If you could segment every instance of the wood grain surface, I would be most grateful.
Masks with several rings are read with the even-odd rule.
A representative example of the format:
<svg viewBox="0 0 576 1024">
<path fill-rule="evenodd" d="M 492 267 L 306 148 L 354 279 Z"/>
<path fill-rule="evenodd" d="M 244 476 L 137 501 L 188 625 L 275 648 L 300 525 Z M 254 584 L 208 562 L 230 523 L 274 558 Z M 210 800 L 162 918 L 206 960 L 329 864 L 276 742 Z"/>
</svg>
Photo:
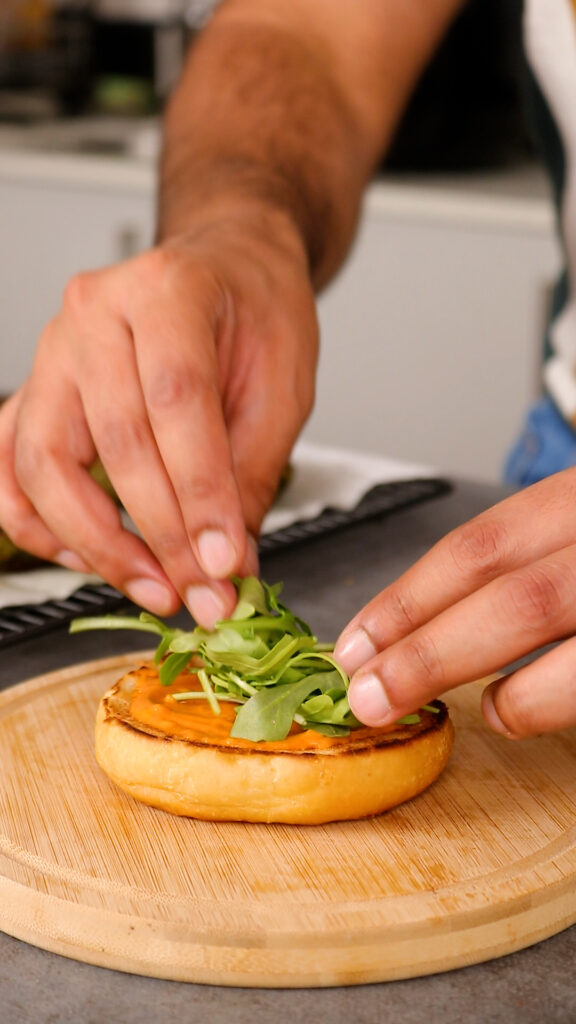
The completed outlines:
<svg viewBox="0 0 576 1024">
<path fill-rule="evenodd" d="M 448 695 L 457 736 L 451 762 L 439 781 L 422 796 L 374 820 L 310 827 L 220 824 L 178 818 L 135 802 L 114 787 L 94 763 L 93 728 L 97 704 L 103 691 L 140 657 L 132 654 L 69 668 L 13 687 L 0 696 L 0 929 L 27 942 L 74 959 L 137 974 L 204 983 L 266 987 L 351 985 L 422 975 L 479 962 L 525 947 L 576 922 L 576 731 L 514 744 L 488 733 L 479 713 L 480 682 Z"/>
</svg>

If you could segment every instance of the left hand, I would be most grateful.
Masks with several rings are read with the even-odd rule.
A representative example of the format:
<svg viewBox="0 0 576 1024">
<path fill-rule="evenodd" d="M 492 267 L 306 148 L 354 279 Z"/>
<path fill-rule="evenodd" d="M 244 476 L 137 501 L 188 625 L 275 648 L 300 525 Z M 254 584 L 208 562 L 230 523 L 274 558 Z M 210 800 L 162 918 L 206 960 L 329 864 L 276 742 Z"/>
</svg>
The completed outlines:
<svg viewBox="0 0 576 1024">
<path fill-rule="evenodd" d="M 317 322 L 306 251 L 298 229 L 282 212 L 235 197 L 198 211 L 186 234 L 174 237 L 124 263 L 79 275 L 67 287 L 61 311 L 42 333 L 30 377 L 0 410 L 0 525 L 15 544 L 34 555 L 80 571 L 95 571 L 139 605 L 163 617 L 174 613 L 183 599 L 196 620 L 207 628 L 233 612 L 237 596 L 229 576 L 257 573 L 256 539 L 294 442 L 312 406 L 317 349 Z M 116 506 L 88 472 L 97 455 L 140 536 L 126 526 Z"/>
<path fill-rule="evenodd" d="M 576 468 L 571 468 L 517 493 L 447 535 L 402 576 L 371 601 L 344 630 L 336 645 L 335 656 L 351 677 L 349 700 L 356 717 L 368 725 L 386 725 L 458 685 L 499 671 L 512 662 L 555 641 L 564 641 L 534 660 L 486 687 L 481 705 L 485 719 L 495 731 L 516 739 L 576 725 L 576 596 Z"/>
</svg>

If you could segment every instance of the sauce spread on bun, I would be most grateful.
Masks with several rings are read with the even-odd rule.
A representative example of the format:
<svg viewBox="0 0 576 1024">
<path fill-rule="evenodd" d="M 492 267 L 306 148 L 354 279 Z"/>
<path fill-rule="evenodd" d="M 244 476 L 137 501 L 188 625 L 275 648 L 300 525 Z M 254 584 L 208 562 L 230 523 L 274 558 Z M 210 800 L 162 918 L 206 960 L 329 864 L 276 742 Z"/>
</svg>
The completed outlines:
<svg viewBox="0 0 576 1024">
<path fill-rule="evenodd" d="M 160 684 L 157 671 L 151 666 L 143 666 L 126 677 L 125 688 L 128 692 L 128 712 L 135 728 L 140 726 L 187 742 L 237 750 L 255 748 L 252 741 L 231 736 L 230 732 L 235 719 L 234 704 L 220 702 L 220 714 L 215 715 L 205 700 L 177 701 L 173 695 L 192 690 L 188 677 L 179 678 L 167 688 Z M 382 728 L 364 726 L 356 729 L 347 736 L 327 736 L 293 723 L 289 733 L 282 741 L 258 741 L 258 750 L 262 752 L 335 752 L 368 749 L 378 743 L 404 742 L 438 725 L 443 717 L 442 706 L 439 702 L 437 712 L 421 711 L 419 722 L 409 725 L 396 724 Z M 199 696 L 203 691 L 199 684 L 194 684 Z"/>
<path fill-rule="evenodd" d="M 137 619 L 115 616 L 75 621 L 70 629 L 133 628 L 155 633 L 160 639 L 153 664 L 147 663 L 126 674 L 101 698 L 96 719 L 95 758 L 112 781 L 133 798 L 172 813 L 210 820 L 315 824 L 377 815 L 421 793 L 439 776 L 449 759 L 454 732 L 445 704 L 436 700 L 384 728 L 366 727 L 354 717 L 347 700 L 348 678 L 333 657 L 333 645 L 320 643 L 307 625 L 279 601 L 279 586 L 271 587 L 251 576 L 238 582 L 238 604 L 231 618 L 218 623 L 212 633 L 197 627 L 189 631 L 172 628 L 145 612 Z"/>
</svg>

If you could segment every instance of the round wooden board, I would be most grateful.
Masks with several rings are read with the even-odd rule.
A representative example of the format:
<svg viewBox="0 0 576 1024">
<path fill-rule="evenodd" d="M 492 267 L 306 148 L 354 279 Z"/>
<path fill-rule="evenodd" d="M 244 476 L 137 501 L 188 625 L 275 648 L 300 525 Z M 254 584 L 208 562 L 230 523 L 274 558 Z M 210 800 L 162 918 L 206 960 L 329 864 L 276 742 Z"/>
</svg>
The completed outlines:
<svg viewBox="0 0 576 1024">
<path fill-rule="evenodd" d="M 132 654 L 69 668 L 19 685 L 0 695 L 0 929 L 29 943 L 85 962 L 144 975 L 212 984 L 272 987 L 307 987 L 360 984 L 427 974 L 479 962 L 522 948 L 565 928 L 576 920 L 576 731 L 515 744 L 491 735 L 478 713 L 481 684 L 470 684 L 449 696 L 457 736 L 452 760 L 440 780 L 419 798 L 376 819 L 314 827 L 219 824 L 178 818 L 137 803 L 112 786 L 93 758 L 93 723 L 99 698 L 107 687 L 142 656 Z"/>
</svg>

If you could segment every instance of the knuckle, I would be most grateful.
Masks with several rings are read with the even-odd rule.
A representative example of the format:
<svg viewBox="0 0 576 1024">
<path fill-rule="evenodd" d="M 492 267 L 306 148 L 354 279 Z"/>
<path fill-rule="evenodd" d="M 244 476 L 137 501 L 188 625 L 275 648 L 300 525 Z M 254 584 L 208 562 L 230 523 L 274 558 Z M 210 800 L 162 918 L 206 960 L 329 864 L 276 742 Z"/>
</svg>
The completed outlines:
<svg viewBox="0 0 576 1024">
<path fill-rule="evenodd" d="M 184 247 L 173 244 L 164 244 L 140 254 L 136 259 L 137 273 L 141 286 L 160 294 L 166 290 L 170 292 L 182 290 L 189 296 L 193 296 L 196 300 L 201 299 L 218 301 L 221 297 L 221 289 L 218 279 L 210 266 L 196 258 Z"/>
<path fill-rule="evenodd" d="M 546 623 L 557 623 L 563 619 L 566 606 L 566 573 L 562 567 L 547 565 L 545 566 L 533 566 L 521 573 L 511 574 L 503 584 L 505 602 L 511 610 L 515 620 L 520 622 L 524 627 L 540 629 Z M 575 582 L 570 573 L 572 588 Z"/>
<path fill-rule="evenodd" d="M 161 562 L 165 562 L 171 565 L 174 564 L 178 567 L 182 566 L 184 552 L 188 549 L 188 542 L 182 530 L 173 531 L 165 530 L 156 535 L 150 542 L 152 549 Z"/>
<path fill-rule="evenodd" d="M 51 456 L 50 448 L 38 445 L 32 436 L 19 439 L 14 448 L 14 473 L 18 482 L 25 491 L 38 480 Z"/>
<path fill-rule="evenodd" d="M 34 539 L 34 523 L 35 517 L 26 511 L 22 510 L 21 514 L 13 518 L 5 517 L 3 527 L 5 533 L 15 546 L 24 550 L 30 550 L 32 544 Z"/>
<path fill-rule="evenodd" d="M 390 587 L 386 597 L 385 615 L 387 620 L 392 622 L 401 635 L 411 633 L 420 623 L 420 612 L 406 587 L 396 586 Z"/>
<path fill-rule="evenodd" d="M 447 537 L 452 558 L 458 569 L 468 577 L 490 579 L 499 573 L 510 556 L 511 539 L 505 526 L 497 520 L 477 519 L 463 525 Z"/>
<path fill-rule="evenodd" d="M 156 289 L 164 283 L 166 279 L 171 276 L 178 261 L 176 252 L 168 247 L 158 247 L 146 251 L 136 257 L 135 264 L 139 280 L 144 287 L 151 287 Z"/>
<path fill-rule="evenodd" d="M 444 679 L 444 672 L 437 648 L 429 634 L 423 632 L 415 634 L 402 644 L 402 673 L 409 678 L 417 678 L 422 685 L 423 689 L 442 687 Z"/>
<path fill-rule="evenodd" d="M 94 294 L 96 276 L 94 272 L 85 271 L 75 275 L 69 280 L 64 289 L 63 298 L 63 310 L 75 317 L 85 314 L 85 310 L 92 303 Z"/>
<path fill-rule="evenodd" d="M 151 413 L 157 412 L 162 413 L 168 408 L 186 405 L 189 406 L 201 401 L 202 397 L 215 390 L 203 374 L 192 374 L 189 369 L 172 365 L 160 368 L 147 389 L 146 400 Z"/>
<path fill-rule="evenodd" d="M 221 494 L 218 484 L 217 477 L 213 478 L 206 476 L 188 476 L 178 481 L 177 488 L 177 492 L 180 498 L 188 504 L 200 504 L 205 505 L 216 504 Z"/>
<path fill-rule="evenodd" d="M 136 418 L 122 417 L 105 421 L 101 426 L 98 433 L 97 444 L 98 452 L 103 464 L 111 469 L 132 459 L 144 449 L 149 436 L 148 429 L 144 421 Z"/>
</svg>

